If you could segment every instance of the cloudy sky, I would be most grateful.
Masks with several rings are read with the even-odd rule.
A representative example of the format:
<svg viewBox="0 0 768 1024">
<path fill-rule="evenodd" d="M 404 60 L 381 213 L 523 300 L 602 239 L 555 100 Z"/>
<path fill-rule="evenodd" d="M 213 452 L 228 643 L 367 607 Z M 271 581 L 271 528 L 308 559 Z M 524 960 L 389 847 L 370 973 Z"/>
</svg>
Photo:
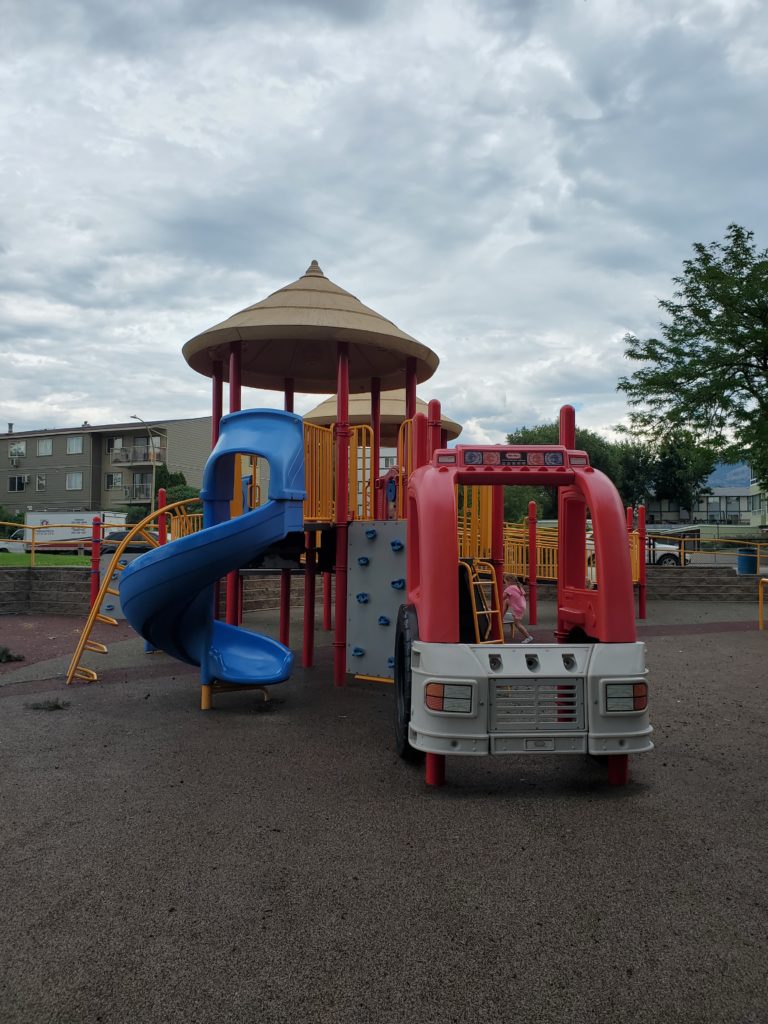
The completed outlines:
<svg viewBox="0 0 768 1024">
<path fill-rule="evenodd" d="M 608 429 L 627 413 L 616 379 L 627 370 L 621 336 L 654 331 L 658 307 L 695 241 L 721 240 L 730 221 L 753 228 L 759 248 L 768 247 L 768 131 L 768 18 L 763 0 L 221 0 L 0 0 L 0 354 L 2 361 L 0 427 L 39 428 L 209 413 L 209 382 L 189 369 L 179 353 L 185 340 L 296 278 L 317 258 L 327 276 L 438 352 L 442 365 L 419 394 L 442 399 L 446 413 L 465 424 L 465 439 L 497 441 L 515 427 L 553 419 L 563 401 L 576 404 L 581 425 Z M 247 392 L 247 405 L 280 404 L 272 393 Z M 301 396 L 296 408 L 306 412 L 321 396 Z"/>
</svg>

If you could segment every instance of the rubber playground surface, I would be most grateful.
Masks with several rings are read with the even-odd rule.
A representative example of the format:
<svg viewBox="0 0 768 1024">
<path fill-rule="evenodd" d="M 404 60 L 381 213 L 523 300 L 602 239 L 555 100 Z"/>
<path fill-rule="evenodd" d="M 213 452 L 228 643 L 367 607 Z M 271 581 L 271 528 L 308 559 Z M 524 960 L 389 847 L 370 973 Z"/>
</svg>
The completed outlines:
<svg viewBox="0 0 768 1024">
<path fill-rule="evenodd" d="M 767 689 L 768 633 L 756 631 L 756 606 L 653 601 L 638 634 L 647 642 L 656 751 L 631 759 L 631 783 L 624 789 L 607 787 L 602 767 L 583 757 L 448 758 L 446 787 L 427 791 L 420 771 L 395 757 L 392 738 L 393 692 L 389 686 L 352 681 L 344 690 L 332 688 L 330 634 L 317 633 L 317 665 L 276 688 L 269 706 L 254 692 L 217 695 L 213 712 L 199 713 L 195 669 L 145 651 L 127 626 L 97 634 L 111 647 L 108 657 L 91 656 L 102 682 L 65 688 L 63 678 L 81 620 L 0 617 L 0 644 L 27 657 L 0 665 L 0 835 L 5 881 L 0 920 L 0 1019 L 4 1022 L 466 1022 L 719 1022 L 761 1024 L 768 1020 Z M 552 607 L 542 602 L 536 638 L 550 639 Z M 275 613 L 265 612 L 245 623 L 275 633 Z M 299 617 L 292 630 L 294 650 L 300 650 Z"/>
</svg>

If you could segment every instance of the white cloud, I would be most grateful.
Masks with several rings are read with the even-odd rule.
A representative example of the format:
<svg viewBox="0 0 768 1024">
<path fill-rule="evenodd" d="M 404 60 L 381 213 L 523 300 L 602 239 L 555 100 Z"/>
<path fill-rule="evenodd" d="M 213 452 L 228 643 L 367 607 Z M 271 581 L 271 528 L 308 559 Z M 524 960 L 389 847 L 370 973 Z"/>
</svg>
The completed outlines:
<svg viewBox="0 0 768 1024">
<path fill-rule="evenodd" d="M 498 441 L 515 426 L 553 420 L 562 402 L 573 402 L 583 425 L 607 430 L 627 412 L 615 382 L 626 370 L 620 341 L 625 330 L 648 333 L 692 242 L 719 239 L 731 220 L 755 229 L 759 246 L 767 245 L 764 118 L 766 31 L 760 5 L 746 0 L 649 0 L 510 4 L 504 0 L 428 0 L 424 2 L 247 2 L 215 5 L 179 0 L 116 7 L 83 0 L 65 5 L 0 2 L 4 28 L 0 74 L 0 347 L 6 383 L 0 415 L 23 427 L 46 426 L 208 412 L 210 383 L 189 370 L 179 353 L 185 340 L 300 275 L 316 257 L 329 277 L 438 351 L 441 368 L 420 393 L 439 396 L 448 415 L 465 423 L 464 439 Z M 277 394 L 248 393 L 254 404 L 282 403 Z M 298 396 L 297 409 L 307 411 L 321 396 Z"/>
</svg>

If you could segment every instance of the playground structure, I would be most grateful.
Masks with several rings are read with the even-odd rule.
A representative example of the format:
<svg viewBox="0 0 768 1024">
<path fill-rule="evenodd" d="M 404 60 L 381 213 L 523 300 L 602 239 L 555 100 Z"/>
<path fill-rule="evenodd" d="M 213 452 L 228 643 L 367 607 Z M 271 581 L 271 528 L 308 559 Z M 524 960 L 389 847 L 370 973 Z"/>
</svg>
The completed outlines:
<svg viewBox="0 0 768 1024">
<path fill-rule="evenodd" d="M 303 666 L 313 665 L 316 577 L 322 572 L 325 610 L 330 608 L 331 577 L 335 578 L 333 684 L 343 687 L 349 674 L 397 683 L 397 749 L 408 759 L 425 752 L 428 784 L 442 784 L 445 754 L 568 752 L 606 757 L 611 783 L 626 782 L 628 753 L 651 750 L 643 645 L 636 642 L 631 567 L 626 518 L 613 485 L 576 449 L 573 409 L 562 410 L 559 446 L 447 446 L 449 431 L 436 400 L 418 412 L 415 386 L 430 377 L 439 363 L 435 354 L 327 279 L 314 261 L 302 278 L 186 343 L 183 354 L 191 366 L 212 379 L 212 452 L 204 472 L 202 528 L 186 513 L 171 520 L 172 540 L 120 568 L 118 588 L 105 581 L 94 598 L 93 622 L 110 620 L 98 607 L 104 596 L 118 594 L 127 618 L 151 646 L 201 668 L 202 708 L 211 708 L 213 690 L 246 686 L 263 688 L 288 678 L 294 658 L 289 648 L 290 569 L 281 569 L 279 641 L 242 629 L 241 569 L 277 549 L 302 557 L 304 568 Z M 558 623 L 554 644 L 520 646 L 504 643 L 499 597 L 505 554 L 502 487 L 524 484 L 554 486 L 559 492 Z M 336 390 L 335 424 L 305 423 L 292 413 L 295 392 L 325 393 Z M 283 390 L 285 410 L 241 409 L 244 386 Z M 382 392 L 405 384 L 403 422 L 382 424 Z M 350 423 L 350 392 L 370 394 L 370 423 Z M 67 678 L 96 678 L 78 665 L 82 652 L 101 648 L 86 631 Z M 397 444 L 397 465 L 379 474 L 382 441 Z M 595 579 L 589 580 L 586 527 L 588 508 L 594 528 Z M 159 509 L 139 526 L 144 532 L 155 518 L 164 534 L 172 509 Z M 537 539 L 533 532 L 526 574 L 537 580 Z M 225 621 L 215 618 L 216 590 L 225 579 Z M 223 383 L 229 384 L 229 415 L 223 413 Z"/>
</svg>

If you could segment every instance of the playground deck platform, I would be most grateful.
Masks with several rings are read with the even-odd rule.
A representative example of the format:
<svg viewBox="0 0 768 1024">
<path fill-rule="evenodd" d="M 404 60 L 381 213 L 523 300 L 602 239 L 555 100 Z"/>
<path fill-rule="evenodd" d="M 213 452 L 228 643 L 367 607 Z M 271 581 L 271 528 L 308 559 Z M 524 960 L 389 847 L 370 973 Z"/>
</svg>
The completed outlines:
<svg viewBox="0 0 768 1024">
<path fill-rule="evenodd" d="M 0 838 L 6 882 L 0 934 L 0 1017 L 5 1022 L 228 1022 L 570 1021 L 760 1022 L 766 1018 L 766 876 L 766 634 L 758 632 L 753 605 L 651 601 L 639 638 L 647 640 L 656 751 L 632 759 L 630 785 L 616 790 L 587 758 L 448 759 L 448 786 L 434 791 L 393 752 L 393 687 L 360 682 L 333 689 L 331 634 L 318 632 L 317 664 L 275 690 L 271 706 L 250 691 L 219 696 L 212 714 L 198 712 L 197 671 L 161 655 L 145 655 L 141 639 L 111 631 L 97 684 L 65 687 L 64 678 L 78 619 L 0 619 L 0 641 L 27 660 L 0 665 Z M 277 612 L 259 612 L 245 625 L 275 631 Z M 542 605 L 535 637 L 550 639 L 549 607 Z M 291 626 L 294 650 L 301 638 L 298 615 Z"/>
</svg>

